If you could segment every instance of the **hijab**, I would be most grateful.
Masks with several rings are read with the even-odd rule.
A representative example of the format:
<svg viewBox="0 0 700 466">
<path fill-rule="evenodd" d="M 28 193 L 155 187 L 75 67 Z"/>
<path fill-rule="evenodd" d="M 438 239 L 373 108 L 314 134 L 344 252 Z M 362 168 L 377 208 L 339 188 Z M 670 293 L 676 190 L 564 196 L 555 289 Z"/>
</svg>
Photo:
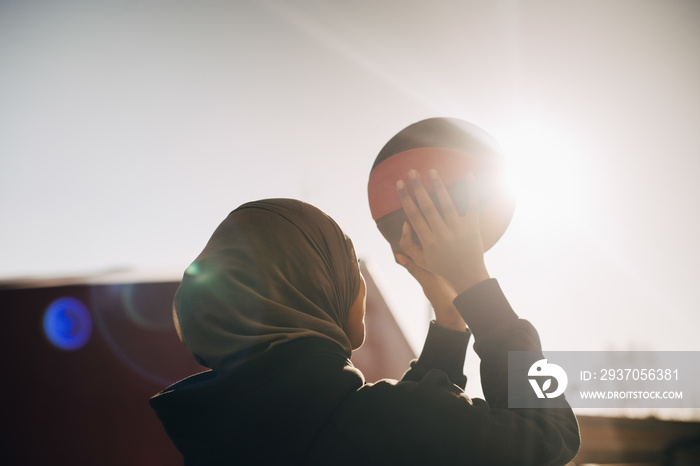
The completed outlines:
<svg viewBox="0 0 700 466">
<path fill-rule="evenodd" d="M 350 357 L 352 347 L 344 331 L 350 309 L 358 296 L 360 288 L 360 273 L 352 242 L 328 215 L 310 204 L 291 199 L 267 199 L 244 204 L 231 212 L 215 231 L 203 251 L 185 272 L 174 299 L 174 312 L 183 343 L 200 363 L 217 371 L 221 371 L 238 364 L 253 355 L 289 341 L 310 337 L 324 338 L 338 343 Z"/>
</svg>

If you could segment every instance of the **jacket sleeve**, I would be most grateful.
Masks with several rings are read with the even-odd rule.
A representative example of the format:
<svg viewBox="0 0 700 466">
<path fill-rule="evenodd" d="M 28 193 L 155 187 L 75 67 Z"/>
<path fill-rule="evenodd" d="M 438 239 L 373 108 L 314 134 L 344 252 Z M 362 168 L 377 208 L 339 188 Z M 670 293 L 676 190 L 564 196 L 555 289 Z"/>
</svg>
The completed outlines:
<svg viewBox="0 0 700 466">
<path fill-rule="evenodd" d="M 481 360 L 480 370 L 482 387 L 491 418 L 507 432 L 510 427 L 518 426 L 523 432 L 512 431 L 510 435 L 531 439 L 531 444 L 521 443 L 523 453 L 537 451 L 550 457 L 540 457 L 541 464 L 568 462 L 574 457 L 580 446 L 580 438 L 577 421 L 569 405 L 563 400 L 560 408 L 544 409 L 508 409 L 508 351 L 529 351 L 541 353 L 541 344 L 537 331 L 528 321 L 518 318 L 508 302 L 496 280 L 491 279 L 478 284 L 464 292 L 455 299 L 454 303 L 474 335 L 474 348 Z M 539 449 L 535 442 L 541 442 Z M 513 444 L 520 443 L 516 439 Z"/>
<path fill-rule="evenodd" d="M 508 351 L 524 351 L 541 352 L 541 344 L 537 331 L 528 321 L 518 318 L 508 302 L 496 280 L 490 279 L 476 285 L 459 295 L 453 302 L 473 333 L 475 340 L 474 349 L 481 360 L 480 370 L 482 388 L 486 399 L 492 408 L 506 408 L 508 392 Z"/>
<path fill-rule="evenodd" d="M 464 365 L 467 347 L 472 333 L 468 329 L 464 331 L 457 331 L 440 326 L 433 321 L 430 325 L 423 349 L 418 359 L 411 362 L 410 368 L 404 375 L 401 381 L 420 381 L 431 369 L 438 369 L 447 374 L 451 382 L 463 390 L 466 386 L 467 378 L 464 372 Z"/>
<path fill-rule="evenodd" d="M 362 387 L 343 409 L 342 422 L 352 433 L 353 443 L 361 448 L 373 464 L 492 465 L 564 465 L 574 457 L 581 445 L 577 421 L 570 407 L 564 401 L 563 408 L 541 409 L 508 409 L 507 404 L 508 391 L 507 368 L 508 351 L 541 351 L 538 334 L 530 323 L 517 317 L 509 305 L 496 280 L 488 280 L 469 289 L 455 299 L 455 305 L 463 316 L 475 338 L 475 349 L 481 358 L 481 375 L 485 399 L 469 399 L 455 384 L 458 364 L 464 362 L 464 349 L 470 333 L 458 337 L 449 330 L 432 326 L 420 357 L 399 383 L 383 381 Z M 358 425 L 363 427 L 358 430 L 351 428 Z M 439 354 L 450 350 L 453 354 Z"/>
</svg>

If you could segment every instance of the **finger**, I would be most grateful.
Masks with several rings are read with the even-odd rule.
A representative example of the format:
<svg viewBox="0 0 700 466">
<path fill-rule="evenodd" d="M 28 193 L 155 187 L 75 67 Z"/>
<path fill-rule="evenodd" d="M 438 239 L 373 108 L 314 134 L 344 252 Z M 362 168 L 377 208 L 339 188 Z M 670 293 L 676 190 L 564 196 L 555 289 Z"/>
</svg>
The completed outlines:
<svg viewBox="0 0 700 466">
<path fill-rule="evenodd" d="M 402 229 L 402 235 L 399 242 L 399 245 L 409 259 L 414 262 L 423 263 L 423 259 L 422 248 L 414 242 L 412 232 L 412 228 L 408 222 L 404 222 Z"/>
<path fill-rule="evenodd" d="M 442 180 L 435 168 L 428 171 L 429 177 L 441 208 L 447 225 L 452 226 L 459 220 L 459 215 L 453 201 Z"/>
<path fill-rule="evenodd" d="M 422 182 L 421 178 L 415 170 L 410 170 L 408 176 L 420 210 L 425 218 L 430 229 L 434 231 L 444 228 L 445 224 L 433 201 Z"/>
<path fill-rule="evenodd" d="M 397 180 L 396 187 L 403 210 L 420 241 L 423 242 L 430 233 L 430 229 L 426 221 L 418 207 L 413 200 L 410 195 L 407 187 L 403 180 Z"/>
</svg>

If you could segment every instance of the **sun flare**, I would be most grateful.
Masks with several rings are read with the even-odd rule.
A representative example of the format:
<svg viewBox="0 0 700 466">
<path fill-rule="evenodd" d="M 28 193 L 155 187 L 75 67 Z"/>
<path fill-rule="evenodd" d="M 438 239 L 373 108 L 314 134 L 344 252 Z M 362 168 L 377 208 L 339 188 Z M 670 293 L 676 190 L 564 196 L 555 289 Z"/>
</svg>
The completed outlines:
<svg viewBox="0 0 700 466">
<path fill-rule="evenodd" d="M 516 213 L 522 226 L 534 233 L 544 230 L 558 230 L 568 227 L 581 227 L 587 214 L 588 203 L 586 175 L 582 161 L 581 149 L 575 138 L 561 128 L 555 125 L 532 119 L 528 119 L 498 137 L 504 150 L 508 168 L 507 176 L 509 185 L 517 199 Z"/>
</svg>

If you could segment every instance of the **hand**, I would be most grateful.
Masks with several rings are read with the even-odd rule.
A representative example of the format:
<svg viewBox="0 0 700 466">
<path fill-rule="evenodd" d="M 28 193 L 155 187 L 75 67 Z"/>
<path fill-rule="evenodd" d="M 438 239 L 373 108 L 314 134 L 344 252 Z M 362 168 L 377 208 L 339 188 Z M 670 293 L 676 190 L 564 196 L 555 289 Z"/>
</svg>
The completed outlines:
<svg viewBox="0 0 700 466">
<path fill-rule="evenodd" d="M 461 331 L 465 330 L 466 324 L 454 305 L 452 301 L 456 298 L 457 294 L 450 284 L 444 279 L 426 270 L 419 266 L 409 257 L 398 252 L 395 256 L 397 262 L 405 268 L 416 280 L 421 286 L 425 295 L 430 302 L 434 310 L 436 323 L 443 327 L 449 328 Z"/>
<path fill-rule="evenodd" d="M 404 182 L 400 179 L 396 185 L 401 204 L 411 225 L 405 224 L 399 245 L 418 266 L 445 279 L 458 294 L 474 285 L 489 278 L 483 259 L 483 243 L 480 235 L 478 197 L 473 175 L 468 175 L 467 184 L 467 208 L 463 217 L 458 214 L 452 200 L 437 171 L 431 169 L 428 173 L 444 218 L 437 209 L 416 171 L 412 169 L 408 175 L 416 200 L 411 197 Z M 420 244 L 415 244 L 410 231 L 411 226 L 415 232 Z"/>
</svg>

